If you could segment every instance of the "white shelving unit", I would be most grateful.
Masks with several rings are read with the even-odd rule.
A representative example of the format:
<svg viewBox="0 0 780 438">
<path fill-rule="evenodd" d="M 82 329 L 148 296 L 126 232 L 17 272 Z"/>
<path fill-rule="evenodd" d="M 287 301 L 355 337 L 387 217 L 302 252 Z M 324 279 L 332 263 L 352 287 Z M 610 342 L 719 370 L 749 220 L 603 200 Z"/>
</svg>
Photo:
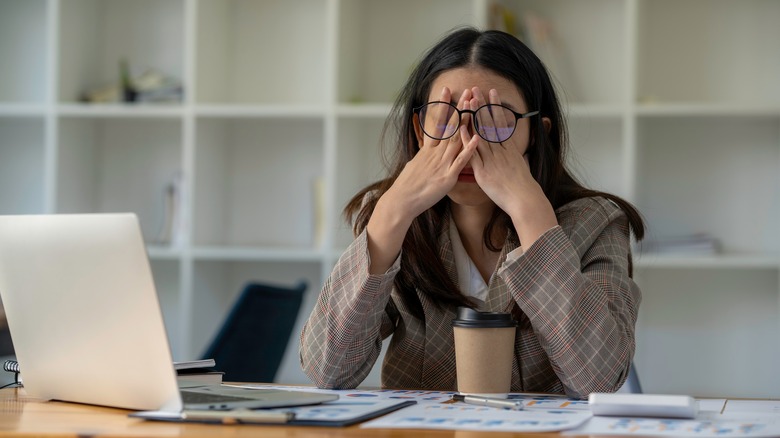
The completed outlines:
<svg viewBox="0 0 780 438">
<path fill-rule="evenodd" d="M 494 1 L 485 0 L 59 0 L 0 0 L 0 214 L 135 211 L 142 222 L 175 358 L 188 360 L 201 352 L 244 283 L 253 280 L 292 284 L 303 278 L 310 286 L 297 324 L 300 328 L 323 282 L 351 235 L 340 216 L 343 205 L 359 188 L 381 176 L 379 135 L 392 101 L 421 53 L 448 30 L 463 23 L 486 28 Z M 636 260 L 636 277 L 643 289 L 636 362 L 645 391 L 720 396 L 780 397 L 780 229 L 780 27 L 780 0 L 502 0 L 497 2 L 519 20 L 531 13 L 550 21 L 558 56 L 539 50 L 563 89 L 571 129 L 572 163 L 586 183 L 633 200 L 649 221 L 649 238 L 708 232 L 722 241 L 723 254 L 699 256 L 641 254 Z M 89 88 L 116 83 L 122 57 L 136 69 L 152 67 L 183 80 L 185 99 L 176 104 L 84 105 L 78 97 Z M 180 182 L 180 231 L 171 245 L 154 242 L 164 224 L 166 187 Z M 307 381 L 297 365 L 297 340 L 294 336 L 277 380 L 295 384 Z M 365 384 L 378 385 L 378 365 Z"/>
</svg>

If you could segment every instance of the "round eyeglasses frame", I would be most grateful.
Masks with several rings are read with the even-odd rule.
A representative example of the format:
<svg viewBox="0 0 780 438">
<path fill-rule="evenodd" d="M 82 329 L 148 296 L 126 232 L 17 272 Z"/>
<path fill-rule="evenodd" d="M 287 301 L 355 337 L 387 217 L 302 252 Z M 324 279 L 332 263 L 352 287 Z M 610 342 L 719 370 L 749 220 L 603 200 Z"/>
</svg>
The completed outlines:
<svg viewBox="0 0 780 438">
<path fill-rule="evenodd" d="M 482 139 L 492 143 L 498 143 L 508 140 L 513 135 L 517 125 L 517 120 L 524 118 L 528 118 L 539 114 L 540 110 L 531 111 L 524 113 L 519 113 L 506 106 L 498 104 L 487 104 L 480 107 L 475 110 L 461 110 L 451 103 L 442 101 L 432 101 L 424 104 L 413 109 L 413 113 L 418 114 L 418 123 L 422 131 L 429 137 L 438 140 L 444 140 L 449 138 L 457 133 L 462 121 L 463 114 L 470 114 L 475 131 Z M 425 108 L 434 104 L 445 104 L 451 107 L 453 111 L 458 113 L 458 124 L 451 134 L 442 137 L 429 134 L 424 127 L 423 114 Z M 491 115 L 495 106 L 508 111 L 514 115 L 514 125 L 511 132 L 504 139 L 491 139 L 482 134 L 477 113 L 487 107 Z"/>
</svg>

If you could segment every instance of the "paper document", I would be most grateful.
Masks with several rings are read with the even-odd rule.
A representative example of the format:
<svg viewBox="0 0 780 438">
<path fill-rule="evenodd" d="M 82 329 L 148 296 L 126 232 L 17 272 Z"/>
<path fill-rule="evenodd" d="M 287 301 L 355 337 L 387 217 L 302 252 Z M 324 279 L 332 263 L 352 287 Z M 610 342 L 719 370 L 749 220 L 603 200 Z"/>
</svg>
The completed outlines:
<svg viewBox="0 0 780 438">
<path fill-rule="evenodd" d="M 587 423 L 576 429 L 564 432 L 567 435 L 610 435 L 633 436 L 682 437 L 776 437 L 780 436 L 780 425 L 771 422 L 761 421 L 757 422 L 722 419 L 708 420 L 689 420 L 638 418 L 604 417 L 593 416 Z"/>
<path fill-rule="evenodd" d="M 414 405 L 365 423 L 360 427 L 367 428 L 405 428 L 492 431 L 527 432 L 545 432 L 566 430 L 579 426 L 592 417 L 589 411 L 570 409 L 548 409 L 516 410 L 500 409 L 469 405 L 463 403 L 439 404 L 418 404 Z"/>
</svg>

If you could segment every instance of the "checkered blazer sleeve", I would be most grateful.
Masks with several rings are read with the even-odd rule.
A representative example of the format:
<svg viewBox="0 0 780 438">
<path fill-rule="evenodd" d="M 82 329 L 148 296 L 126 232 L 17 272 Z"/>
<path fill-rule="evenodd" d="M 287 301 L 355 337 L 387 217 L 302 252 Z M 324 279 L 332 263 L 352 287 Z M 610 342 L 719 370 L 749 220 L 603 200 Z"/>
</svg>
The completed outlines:
<svg viewBox="0 0 780 438">
<path fill-rule="evenodd" d="M 400 254 L 390 269 L 384 275 L 370 275 L 368 269 L 370 261 L 367 245 L 367 236 L 364 230 L 342 255 L 326 282 L 300 336 L 300 360 L 303 371 L 319 388 L 354 388 L 362 382 L 371 370 L 381 351 L 383 340 L 392 334 L 397 316 L 390 299 L 394 279 L 400 268 Z"/>
<path fill-rule="evenodd" d="M 519 307 L 529 319 L 543 350 L 526 360 L 549 361 L 568 395 L 579 398 L 586 397 L 592 392 L 615 392 L 626 379 L 635 348 L 635 324 L 642 293 L 630 276 L 630 235 L 626 216 L 616 205 L 602 198 L 586 198 L 569 204 L 558 212 L 559 225 L 549 230 L 518 258 L 507 262 L 499 272 Z"/>
</svg>

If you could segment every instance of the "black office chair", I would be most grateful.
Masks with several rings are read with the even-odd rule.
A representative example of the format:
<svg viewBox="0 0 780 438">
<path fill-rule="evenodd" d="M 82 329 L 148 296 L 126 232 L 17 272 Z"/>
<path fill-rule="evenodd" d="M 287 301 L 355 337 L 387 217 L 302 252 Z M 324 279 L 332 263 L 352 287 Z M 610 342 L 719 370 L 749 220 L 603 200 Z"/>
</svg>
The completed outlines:
<svg viewBox="0 0 780 438">
<path fill-rule="evenodd" d="M 307 285 L 304 281 L 291 288 L 255 283 L 247 284 L 226 318 L 222 326 L 201 358 L 215 358 L 216 365 L 215 369 L 224 372 L 223 380 L 235 382 L 273 382 L 283 357 L 297 317 Z"/>
</svg>

